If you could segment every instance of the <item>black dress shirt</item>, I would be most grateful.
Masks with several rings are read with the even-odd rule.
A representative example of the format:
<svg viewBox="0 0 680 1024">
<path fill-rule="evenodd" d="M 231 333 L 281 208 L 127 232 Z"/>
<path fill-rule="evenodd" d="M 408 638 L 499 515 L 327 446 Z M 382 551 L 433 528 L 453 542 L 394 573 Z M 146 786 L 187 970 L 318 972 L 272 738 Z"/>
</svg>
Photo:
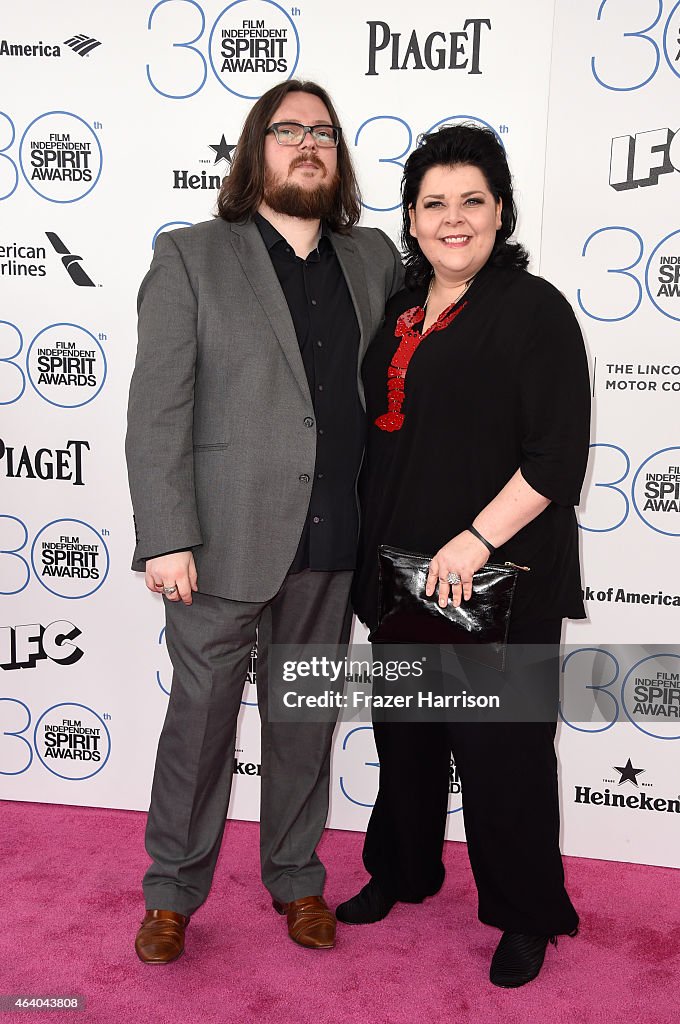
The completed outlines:
<svg viewBox="0 0 680 1024">
<path fill-rule="evenodd" d="M 327 228 L 323 227 L 318 246 L 304 259 L 300 258 L 279 231 L 259 213 L 254 218 L 267 249 L 288 305 L 298 341 L 314 410 L 317 429 L 317 448 L 314 478 L 306 483 L 310 489 L 310 504 L 298 548 L 289 572 L 297 572 L 307 569 L 322 571 L 352 570 L 355 566 L 358 525 L 356 482 L 363 451 L 365 420 L 357 389 L 357 366 L 360 331 L 350 294 Z"/>
</svg>

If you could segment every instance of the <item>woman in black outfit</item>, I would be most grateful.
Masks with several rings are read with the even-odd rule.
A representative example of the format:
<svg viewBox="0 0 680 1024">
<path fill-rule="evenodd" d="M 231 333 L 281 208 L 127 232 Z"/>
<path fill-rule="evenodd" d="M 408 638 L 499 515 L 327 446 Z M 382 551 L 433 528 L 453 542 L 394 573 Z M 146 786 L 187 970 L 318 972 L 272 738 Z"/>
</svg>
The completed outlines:
<svg viewBox="0 0 680 1024">
<path fill-rule="evenodd" d="M 443 604 L 470 599 L 473 574 L 490 559 L 531 567 L 519 575 L 510 625 L 511 653 L 528 644 L 549 645 L 553 655 L 539 682 L 556 697 L 559 677 L 558 648 L 563 617 L 584 618 L 575 512 L 588 458 L 590 401 L 587 362 L 581 333 L 569 303 L 550 283 L 525 271 L 529 256 L 519 244 L 508 242 L 517 220 L 505 151 L 492 131 L 469 125 L 456 125 L 428 134 L 406 162 L 402 188 L 407 287 L 389 302 L 383 327 L 370 346 L 362 367 L 370 432 L 361 480 L 362 534 L 354 589 L 356 613 L 371 629 L 377 625 L 379 544 L 387 544 L 416 552 L 433 552 L 426 590 Z M 366 835 L 363 861 L 372 878 L 360 893 L 337 908 L 338 920 L 363 924 L 382 919 L 397 901 L 420 902 L 440 889 L 451 751 L 462 782 L 468 851 L 479 894 L 479 919 L 503 931 L 491 965 L 491 981 L 510 988 L 523 984 L 538 975 L 548 942 L 559 933 L 575 934 L 579 920 L 565 889 L 560 849 L 555 721 L 505 723 L 489 720 L 481 722 L 373 722 L 380 765 L 379 791 Z"/>
</svg>

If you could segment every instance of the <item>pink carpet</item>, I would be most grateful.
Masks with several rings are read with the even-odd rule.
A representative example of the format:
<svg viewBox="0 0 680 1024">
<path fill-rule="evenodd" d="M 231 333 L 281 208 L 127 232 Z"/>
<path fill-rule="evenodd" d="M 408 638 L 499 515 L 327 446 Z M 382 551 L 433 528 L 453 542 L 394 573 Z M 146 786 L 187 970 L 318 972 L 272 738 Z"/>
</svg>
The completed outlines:
<svg viewBox="0 0 680 1024">
<path fill-rule="evenodd" d="M 335 951 L 306 951 L 289 941 L 283 920 L 274 913 L 258 878 L 258 827 L 252 823 L 229 822 L 212 896 L 190 924 L 185 957 L 166 967 L 145 967 L 135 957 L 132 940 L 143 911 L 139 880 L 148 862 L 143 847 L 144 815 L 132 812 L 21 803 L 2 804 L 3 902 L 0 947 L 0 995 L 86 995 L 85 1012 L 3 1012 L 0 1021 L 151 1024 L 247 1024 L 264 1021 L 280 1024 L 440 1024 L 495 1024 L 675 1024 L 680 1018 L 680 918 L 677 870 L 574 859 L 567 859 L 568 886 L 582 917 L 581 935 L 548 948 L 545 966 L 537 981 L 515 992 L 496 989 L 488 983 L 488 963 L 500 933 L 477 922 L 475 892 L 463 844 L 446 844 L 447 881 L 440 895 L 420 906 L 399 905 L 384 922 L 370 926 L 341 927 Z M 320 849 L 329 874 L 326 896 L 332 906 L 355 892 L 366 879 L 360 861 L 362 835 L 329 830 Z"/>
</svg>

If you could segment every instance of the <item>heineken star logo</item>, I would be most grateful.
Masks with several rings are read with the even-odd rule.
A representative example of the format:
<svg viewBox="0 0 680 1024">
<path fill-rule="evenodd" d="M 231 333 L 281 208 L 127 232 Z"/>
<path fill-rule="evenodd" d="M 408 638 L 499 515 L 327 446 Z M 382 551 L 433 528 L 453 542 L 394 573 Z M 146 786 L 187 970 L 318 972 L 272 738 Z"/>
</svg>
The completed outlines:
<svg viewBox="0 0 680 1024">
<path fill-rule="evenodd" d="M 215 155 L 214 165 L 221 161 L 226 161 L 230 166 L 232 162 L 232 151 L 236 148 L 236 144 L 227 144 L 225 134 L 223 132 L 220 142 L 217 144 L 210 144 L 209 148 L 214 151 Z"/>
<path fill-rule="evenodd" d="M 627 781 L 633 783 L 637 788 L 638 786 L 637 776 L 645 772 L 645 769 L 634 768 L 629 757 L 624 767 L 613 766 L 615 771 L 619 772 L 620 776 L 618 783 L 620 785 Z"/>
</svg>

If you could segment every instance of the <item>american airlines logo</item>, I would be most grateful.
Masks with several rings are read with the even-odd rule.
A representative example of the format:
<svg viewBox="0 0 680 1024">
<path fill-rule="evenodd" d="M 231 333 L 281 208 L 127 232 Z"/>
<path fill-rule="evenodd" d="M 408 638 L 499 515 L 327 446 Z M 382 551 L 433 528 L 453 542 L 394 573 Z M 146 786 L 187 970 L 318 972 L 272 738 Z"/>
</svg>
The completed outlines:
<svg viewBox="0 0 680 1024">
<path fill-rule="evenodd" d="M 46 235 L 54 249 L 61 257 L 62 263 L 74 284 L 80 286 L 95 287 L 94 283 L 87 274 L 81 265 L 82 257 L 78 255 L 71 253 L 56 233 L 47 231 Z"/>
<path fill-rule="evenodd" d="M 95 48 L 101 45 L 101 42 L 92 37 L 88 37 L 84 34 L 78 34 L 64 41 L 64 45 L 68 45 L 71 49 L 82 57 L 87 56 Z"/>
</svg>

